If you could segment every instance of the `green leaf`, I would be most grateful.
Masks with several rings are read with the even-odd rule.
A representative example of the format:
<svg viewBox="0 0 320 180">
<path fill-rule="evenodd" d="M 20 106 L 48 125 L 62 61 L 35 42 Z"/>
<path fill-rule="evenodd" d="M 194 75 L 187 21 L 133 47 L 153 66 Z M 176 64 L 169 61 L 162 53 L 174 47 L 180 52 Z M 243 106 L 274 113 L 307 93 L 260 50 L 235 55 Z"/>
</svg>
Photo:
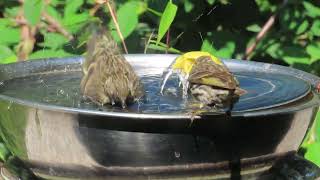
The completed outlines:
<svg viewBox="0 0 320 180">
<path fill-rule="evenodd" d="M 308 45 L 306 49 L 307 53 L 310 55 L 311 59 L 311 63 L 317 60 L 320 60 L 320 43 L 318 44 L 313 43 L 313 44 Z"/>
<path fill-rule="evenodd" d="M 89 16 L 88 12 L 85 12 L 81 14 L 75 14 L 71 16 L 68 16 L 63 19 L 63 25 L 69 32 L 74 33 L 78 32 L 82 27 L 84 23 L 85 23 L 90 20 L 90 14 Z"/>
<path fill-rule="evenodd" d="M 201 51 L 209 52 L 215 56 L 223 58 L 231 58 L 235 50 L 235 42 L 231 41 L 226 42 L 224 46 L 221 48 L 217 50 L 213 45 L 214 44 L 211 44 L 209 40 L 205 39 L 201 47 Z"/>
<path fill-rule="evenodd" d="M 0 39 L 0 44 L 8 45 L 11 44 L 18 43 L 20 40 L 20 30 L 16 28 L 12 28 L 8 27 L 7 28 L 3 27 L 1 28 L 0 29 L 0 34 L 2 35 Z"/>
<path fill-rule="evenodd" d="M 320 20 L 315 20 L 312 26 L 311 25 L 311 29 L 310 29 L 313 34 L 313 35 L 318 36 L 320 36 Z"/>
<path fill-rule="evenodd" d="M 178 8 L 174 3 L 173 5 L 172 0 L 169 0 L 167 4 L 165 9 L 161 17 L 160 22 L 159 28 L 158 30 L 157 43 L 159 43 L 163 37 L 170 27 L 176 15 L 176 13 Z"/>
<path fill-rule="evenodd" d="M 306 14 L 311 17 L 313 18 L 318 17 L 320 17 L 320 8 L 316 6 L 309 2 L 305 1 L 303 1 L 304 8 L 306 9 Z"/>
<path fill-rule="evenodd" d="M 291 65 L 295 63 L 308 64 L 310 64 L 311 63 L 309 55 L 305 52 L 304 48 L 303 48 L 299 46 L 295 45 L 293 46 L 288 46 L 281 48 L 280 53 L 282 56 L 283 60 L 287 63 Z"/>
<path fill-rule="evenodd" d="M 62 19 L 61 15 L 60 14 L 57 10 L 58 9 L 51 6 L 46 6 L 46 12 L 56 20 L 61 21 Z"/>
<path fill-rule="evenodd" d="M 124 38 L 128 37 L 134 30 L 138 24 L 138 21 L 139 5 L 137 1 L 129 1 L 126 3 L 118 9 L 117 14 L 117 18 L 120 29 L 121 32 Z M 113 21 L 112 20 L 109 24 L 109 28 L 115 31 L 111 31 L 112 36 L 114 37 L 115 41 L 119 42 L 121 40 L 119 36 L 115 30 L 115 25 Z"/>
<path fill-rule="evenodd" d="M 54 6 L 55 7 L 59 5 L 61 5 L 65 3 L 65 0 L 50 0 L 50 5 Z"/>
<path fill-rule="evenodd" d="M 307 151 L 305 155 L 305 158 L 311 161 L 320 167 L 320 153 L 319 155 L 320 149 L 320 143 L 318 142 L 316 143 L 314 143 L 307 146 Z"/>
<path fill-rule="evenodd" d="M 40 46 L 45 47 L 52 49 L 57 49 L 62 47 L 60 46 L 64 46 L 62 45 L 68 42 L 68 41 L 63 35 L 56 33 L 48 33 L 44 34 L 44 42 L 38 45 L 42 45 Z"/>
<path fill-rule="evenodd" d="M 215 0 L 207 0 L 207 4 L 208 2 L 211 6 L 212 5 L 215 3 Z"/>
<path fill-rule="evenodd" d="M 39 50 L 31 54 L 29 58 L 31 60 L 35 59 L 48 58 L 56 58 L 72 56 L 72 54 L 68 53 L 63 50 L 51 50 L 45 49 L 43 50 Z"/>
<path fill-rule="evenodd" d="M 136 1 L 138 7 L 137 12 L 138 15 L 140 15 L 144 13 L 148 10 L 148 4 L 145 2 L 140 1 Z"/>
<path fill-rule="evenodd" d="M 25 0 L 23 6 L 24 15 L 26 18 L 29 24 L 33 25 L 34 26 L 40 21 L 41 13 L 43 6 L 43 0 Z"/>
<path fill-rule="evenodd" d="M 0 27 L 3 28 L 1 27 L 6 27 L 10 25 L 12 21 L 11 21 L 7 18 L 0 18 Z"/>
<path fill-rule="evenodd" d="M 64 12 L 64 16 L 73 16 L 77 12 L 84 2 L 83 0 L 67 0 L 66 3 L 65 9 Z"/>
<path fill-rule="evenodd" d="M 260 26 L 256 24 L 253 24 L 246 27 L 247 32 L 248 31 L 253 32 L 260 32 L 261 31 L 261 27 Z"/>
<path fill-rule="evenodd" d="M 201 51 L 209 52 L 210 53 L 214 55 L 215 55 L 215 54 L 217 51 L 212 45 L 209 41 L 210 40 L 205 39 L 202 44 L 201 49 Z"/>
<path fill-rule="evenodd" d="M 298 27 L 297 32 L 296 30 L 296 34 L 300 34 L 304 33 L 307 29 L 309 25 L 309 24 L 308 20 L 304 20 Z"/>
<path fill-rule="evenodd" d="M 276 8 L 276 6 L 271 4 L 269 0 L 255 0 L 258 7 L 261 12 L 272 11 L 274 11 Z"/>
<path fill-rule="evenodd" d="M 14 18 L 17 16 L 19 11 L 20 11 L 20 7 L 13 7 L 11 8 L 6 8 L 4 14 L 5 17 Z"/>
<path fill-rule="evenodd" d="M 0 160 L 3 162 L 5 162 L 9 157 L 11 153 L 10 152 L 3 143 L 0 143 Z"/>
<path fill-rule="evenodd" d="M 187 13 L 191 12 L 194 7 L 194 5 L 191 1 L 190 3 L 190 0 L 185 0 L 184 5 L 185 12 L 187 12 Z"/>
<path fill-rule="evenodd" d="M 280 59 L 281 57 L 280 53 L 279 55 L 280 43 L 272 43 L 266 50 L 267 54 L 269 54 L 272 58 L 276 59 Z"/>
<path fill-rule="evenodd" d="M 0 64 L 5 64 L 9 63 L 16 62 L 17 58 L 17 57 L 13 51 L 8 47 L 4 45 L 0 45 Z"/>
</svg>

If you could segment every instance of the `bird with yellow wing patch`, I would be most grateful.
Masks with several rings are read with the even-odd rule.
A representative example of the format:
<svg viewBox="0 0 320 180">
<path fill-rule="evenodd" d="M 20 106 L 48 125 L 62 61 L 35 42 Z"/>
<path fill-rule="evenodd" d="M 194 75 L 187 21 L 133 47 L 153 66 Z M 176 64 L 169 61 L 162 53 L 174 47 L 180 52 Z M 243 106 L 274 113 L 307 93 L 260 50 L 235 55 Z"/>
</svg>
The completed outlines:
<svg viewBox="0 0 320 180">
<path fill-rule="evenodd" d="M 245 93 L 245 90 L 243 90 L 239 87 L 239 83 L 235 77 L 220 59 L 206 52 L 196 51 L 192 51 L 184 54 L 178 57 L 171 66 L 171 71 L 174 71 L 178 73 L 181 81 L 188 82 L 183 85 L 184 97 L 189 91 L 193 98 L 198 101 L 201 108 L 207 106 L 212 106 L 216 108 L 224 108 L 228 107 L 232 108 L 233 103 L 239 98 L 239 96 Z M 164 88 L 165 80 L 163 86 Z"/>
</svg>

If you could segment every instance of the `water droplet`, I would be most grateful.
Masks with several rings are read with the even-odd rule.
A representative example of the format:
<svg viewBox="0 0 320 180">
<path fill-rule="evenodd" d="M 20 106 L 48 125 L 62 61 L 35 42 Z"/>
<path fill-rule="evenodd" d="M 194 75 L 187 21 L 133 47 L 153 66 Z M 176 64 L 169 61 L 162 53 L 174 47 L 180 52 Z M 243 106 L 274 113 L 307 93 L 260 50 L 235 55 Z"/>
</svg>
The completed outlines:
<svg viewBox="0 0 320 180">
<path fill-rule="evenodd" d="M 169 68 L 171 69 L 168 69 L 168 70 L 165 74 L 161 85 L 160 94 L 163 95 L 163 90 L 167 82 L 167 81 L 172 74 L 173 73 L 173 69 Z"/>
<path fill-rule="evenodd" d="M 59 89 L 58 92 L 58 94 L 64 95 L 64 93 L 65 93 L 63 89 Z"/>
<path fill-rule="evenodd" d="M 181 156 L 180 152 L 174 152 L 174 154 L 176 158 L 180 158 Z"/>
<path fill-rule="evenodd" d="M 9 110 L 11 107 L 13 103 L 13 101 L 10 101 L 8 106 L 7 109 Z"/>
<path fill-rule="evenodd" d="M 190 76 L 181 72 L 182 71 L 173 70 L 172 67 L 169 67 L 166 73 L 164 74 L 161 86 L 160 93 L 162 95 L 163 95 L 163 91 L 166 84 L 170 76 L 172 76 L 173 72 L 177 72 L 179 79 L 179 86 L 180 88 L 182 84 L 183 95 L 183 99 L 187 99 L 188 95 L 188 91 L 189 85 L 188 76 Z"/>
</svg>

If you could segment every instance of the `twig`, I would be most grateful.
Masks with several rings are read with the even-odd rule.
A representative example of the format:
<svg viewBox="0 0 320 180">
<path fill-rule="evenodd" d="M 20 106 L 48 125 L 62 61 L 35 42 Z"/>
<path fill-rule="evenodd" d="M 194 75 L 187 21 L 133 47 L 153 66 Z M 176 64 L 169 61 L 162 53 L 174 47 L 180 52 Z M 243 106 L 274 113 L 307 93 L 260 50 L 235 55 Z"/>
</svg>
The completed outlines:
<svg viewBox="0 0 320 180">
<path fill-rule="evenodd" d="M 115 14 L 110 4 L 109 0 L 106 2 L 107 8 L 108 6 L 109 11 L 114 23 L 118 34 L 122 42 L 123 47 L 126 54 L 128 54 L 128 52 L 123 36 L 120 30 L 120 28 Z"/>
<path fill-rule="evenodd" d="M 44 18 L 49 24 L 50 25 L 60 33 L 70 40 L 72 40 L 74 37 L 65 29 L 61 26 L 59 22 L 52 17 L 47 13 L 43 11 L 42 14 L 42 15 Z"/>
<path fill-rule="evenodd" d="M 19 43 L 18 48 L 18 60 L 21 61 L 25 60 L 29 57 L 28 56 L 32 51 L 34 47 L 35 41 L 34 35 L 34 31 L 30 26 L 26 25 L 22 25 L 21 28 L 21 37 L 22 41 Z"/>
<path fill-rule="evenodd" d="M 36 27 L 32 27 L 30 26 L 26 23 L 27 21 L 24 16 L 23 7 L 22 9 L 24 2 L 23 0 L 20 0 L 21 8 L 17 16 L 16 17 L 16 21 L 20 26 L 20 32 L 21 40 L 18 46 L 17 54 L 18 58 L 18 61 L 22 61 L 27 59 L 29 54 L 31 53 L 34 47 L 35 41 L 35 35 L 37 30 Z M 17 22 L 21 22 L 21 24 L 20 24 Z"/>
<path fill-rule="evenodd" d="M 168 50 L 170 47 L 170 28 L 169 28 L 166 35 L 166 49 L 165 53 L 168 54 Z"/>
<path fill-rule="evenodd" d="M 258 44 L 261 40 L 267 33 L 271 28 L 273 25 L 275 21 L 275 19 L 278 13 L 287 5 L 288 1 L 289 0 L 283 0 L 282 4 L 273 15 L 272 14 L 264 25 L 261 30 L 257 35 L 254 42 L 247 48 L 244 57 L 244 59 L 248 59 L 255 49 Z"/>
<path fill-rule="evenodd" d="M 148 40 L 145 45 L 144 54 L 148 53 L 147 52 L 147 48 L 148 49 L 150 42 L 151 44 L 151 39 L 152 39 L 154 34 L 154 30 L 152 30 L 152 31 L 149 38 L 148 39 Z"/>
<path fill-rule="evenodd" d="M 95 4 L 95 6 L 93 8 L 89 10 L 89 14 L 92 16 L 94 16 L 97 11 L 99 10 L 102 5 L 103 4 Z"/>
<path fill-rule="evenodd" d="M 254 42 L 247 48 L 245 54 L 244 59 L 247 59 L 253 52 L 258 44 L 261 40 L 267 33 L 270 30 L 274 23 L 276 16 L 276 14 L 275 14 L 271 16 L 270 17 L 256 37 Z"/>
</svg>

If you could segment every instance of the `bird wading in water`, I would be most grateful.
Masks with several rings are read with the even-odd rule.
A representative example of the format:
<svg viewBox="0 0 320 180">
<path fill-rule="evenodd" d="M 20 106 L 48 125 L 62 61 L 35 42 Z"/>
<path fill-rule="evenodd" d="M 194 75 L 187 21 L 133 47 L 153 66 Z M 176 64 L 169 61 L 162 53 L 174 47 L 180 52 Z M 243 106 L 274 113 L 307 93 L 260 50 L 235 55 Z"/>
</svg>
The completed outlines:
<svg viewBox="0 0 320 180">
<path fill-rule="evenodd" d="M 144 94 L 142 85 L 139 78 L 131 66 L 126 60 L 122 54 L 116 42 L 112 39 L 111 35 L 102 29 L 97 29 L 91 36 L 87 43 L 87 54 L 84 62 L 82 66 L 83 76 L 80 86 L 81 88 L 81 92 L 85 98 L 87 98 L 99 105 L 111 104 L 112 105 L 120 105 L 123 109 L 128 105 L 126 104 L 139 100 Z"/>
<path fill-rule="evenodd" d="M 206 107 L 213 107 L 218 109 L 225 108 L 229 108 L 230 112 L 233 106 L 233 105 L 238 99 L 238 97 L 247 92 L 239 87 L 239 83 L 235 77 L 224 64 L 221 60 L 207 52 L 195 51 L 186 53 L 178 57 L 171 66 L 172 70 L 182 74 L 182 79 L 187 80 L 188 84 L 186 88 L 197 102 L 199 103 L 200 109 Z"/>
</svg>

